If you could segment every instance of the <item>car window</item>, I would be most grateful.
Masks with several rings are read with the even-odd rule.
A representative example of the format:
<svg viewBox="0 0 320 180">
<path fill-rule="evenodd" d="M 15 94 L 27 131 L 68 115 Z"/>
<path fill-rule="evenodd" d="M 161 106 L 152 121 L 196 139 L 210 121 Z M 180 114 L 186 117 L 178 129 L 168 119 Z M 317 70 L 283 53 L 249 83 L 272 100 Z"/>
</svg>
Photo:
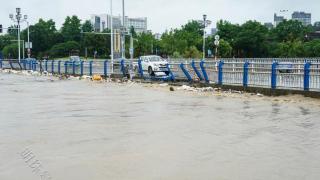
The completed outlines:
<svg viewBox="0 0 320 180">
<path fill-rule="evenodd" d="M 163 60 L 159 57 L 155 56 L 154 57 L 150 57 L 150 61 L 153 62 L 158 62 Z"/>
</svg>

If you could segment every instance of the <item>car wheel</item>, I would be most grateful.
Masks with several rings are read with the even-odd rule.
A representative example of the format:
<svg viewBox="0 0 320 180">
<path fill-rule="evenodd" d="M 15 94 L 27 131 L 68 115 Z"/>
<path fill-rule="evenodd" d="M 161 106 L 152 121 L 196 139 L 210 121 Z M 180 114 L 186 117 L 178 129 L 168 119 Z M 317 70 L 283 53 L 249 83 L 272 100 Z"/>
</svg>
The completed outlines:
<svg viewBox="0 0 320 180">
<path fill-rule="evenodd" d="M 150 76 L 154 76 L 155 75 L 153 69 L 152 71 L 152 67 L 149 67 L 148 70 L 148 72 Z"/>
</svg>

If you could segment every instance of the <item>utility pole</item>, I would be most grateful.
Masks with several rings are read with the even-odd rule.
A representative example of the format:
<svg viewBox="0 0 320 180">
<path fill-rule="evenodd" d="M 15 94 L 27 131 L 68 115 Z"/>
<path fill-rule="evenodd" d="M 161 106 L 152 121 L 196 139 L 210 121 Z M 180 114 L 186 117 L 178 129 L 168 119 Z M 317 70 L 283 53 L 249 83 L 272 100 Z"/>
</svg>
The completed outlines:
<svg viewBox="0 0 320 180">
<path fill-rule="evenodd" d="M 111 70 L 113 74 L 114 67 L 113 69 L 114 59 L 114 41 L 113 26 L 113 4 L 112 0 L 110 0 L 110 6 L 111 20 L 110 19 L 111 27 L 111 39 L 110 37 L 111 41 Z"/>
<path fill-rule="evenodd" d="M 207 15 L 204 14 L 203 17 L 203 60 L 205 60 L 205 56 L 206 50 L 205 45 L 206 47 L 206 27 L 210 25 L 212 22 L 209 20 L 207 20 Z"/>
<path fill-rule="evenodd" d="M 28 58 L 30 58 L 31 54 L 31 50 L 30 37 L 29 22 L 27 20 L 28 16 L 26 15 L 24 15 L 24 20 L 27 24 L 27 40 L 28 44 L 27 49 L 28 47 Z"/>
<path fill-rule="evenodd" d="M 206 31 L 206 25 L 207 15 L 203 15 L 203 60 L 205 60 L 205 45 Z"/>
<path fill-rule="evenodd" d="M 133 41 L 133 36 L 131 32 L 130 35 L 130 58 L 133 62 L 134 54 Z"/>
<path fill-rule="evenodd" d="M 122 59 L 125 59 L 125 35 L 126 31 L 125 16 L 125 2 L 126 1 L 122 0 L 122 12 L 123 10 L 122 14 L 123 18 L 122 16 L 122 25 L 121 38 L 121 42 L 122 46 L 121 44 L 122 54 Z"/>
</svg>

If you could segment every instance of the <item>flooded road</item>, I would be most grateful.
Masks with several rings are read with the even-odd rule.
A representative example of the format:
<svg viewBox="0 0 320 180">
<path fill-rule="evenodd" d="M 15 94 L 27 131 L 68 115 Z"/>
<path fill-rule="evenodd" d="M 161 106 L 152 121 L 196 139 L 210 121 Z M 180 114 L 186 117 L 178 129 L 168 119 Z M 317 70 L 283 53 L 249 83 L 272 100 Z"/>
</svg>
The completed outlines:
<svg viewBox="0 0 320 180">
<path fill-rule="evenodd" d="M 0 180 L 25 180 L 50 179 L 49 175 L 45 178 L 35 171 L 21 154 L 28 148 L 41 163 L 42 171 L 50 175 L 51 179 L 62 180 L 101 180 L 112 179 L 127 180 L 174 179 L 255 180 L 320 180 L 320 107 L 301 103 L 287 103 L 252 99 L 211 96 L 199 96 L 187 94 L 178 91 L 172 92 L 144 87 L 138 84 L 123 85 L 114 83 L 99 83 L 75 80 L 58 80 L 54 78 L 0 74 Z"/>
</svg>

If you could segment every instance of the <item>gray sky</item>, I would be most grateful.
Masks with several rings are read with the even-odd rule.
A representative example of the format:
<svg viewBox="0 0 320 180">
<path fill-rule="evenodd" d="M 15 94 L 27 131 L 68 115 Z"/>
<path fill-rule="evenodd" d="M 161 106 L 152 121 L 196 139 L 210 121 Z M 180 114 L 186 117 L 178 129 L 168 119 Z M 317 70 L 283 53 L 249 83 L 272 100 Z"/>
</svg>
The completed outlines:
<svg viewBox="0 0 320 180">
<path fill-rule="evenodd" d="M 312 13 L 312 22 L 320 21 L 320 0 L 126 0 L 126 15 L 133 17 L 148 17 L 148 28 L 155 32 L 163 32 L 167 29 L 179 27 L 187 22 L 191 19 L 201 19 L 203 13 L 207 14 L 209 19 L 215 22 L 220 19 L 228 20 L 234 23 L 242 23 L 248 20 L 254 19 L 263 22 L 272 22 L 274 13 L 284 9 L 290 12 L 285 14 L 288 18 L 293 11 L 304 11 Z M 57 27 L 59 28 L 67 15 L 76 15 L 84 20 L 89 19 L 90 14 L 110 13 L 110 9 L 109 4 L 110 0 L 85 0 L 81 1 L 77 0 L 0 0 L 0 23 L 6 27 L 12 25 L 7 14 L 14 13 L 17 6 L 21 7 L 23 14 L 28 14 L 31 23 L 35 23 L 39 18 L 48 19 L 53 19 L 56 23 Z M 114 0 L 114 14 L 117 15 L 121 13 L 121 0 Z"/>
</svg>

